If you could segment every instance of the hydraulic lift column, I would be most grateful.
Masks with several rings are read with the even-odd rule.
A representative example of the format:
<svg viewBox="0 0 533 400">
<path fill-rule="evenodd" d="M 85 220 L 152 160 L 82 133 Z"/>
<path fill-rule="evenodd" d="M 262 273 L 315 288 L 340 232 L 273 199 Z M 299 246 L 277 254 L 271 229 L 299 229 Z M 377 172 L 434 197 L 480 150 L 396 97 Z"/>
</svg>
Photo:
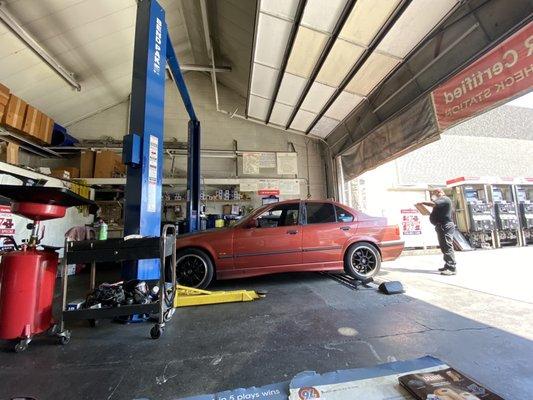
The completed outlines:
<svg viewBox="0 0 533 400">
<path fill-rule="evenodd" d="M 190 117 L 195 122 L 198 144 L 200 133 L 197 119 L 168 34 L 164 10 L 156 0 L 139 0 L 137 8 L 130 116 L 130 133 L 124 137 L 123 152 L 123 159 L 127 167 L 127 176 L 124 206 L 124 235 L 139 234 L 143 236 L 159 237 L 161 229 L 161 212 L 163 168 L 164 110 L 166 68 L 168 64 Z M 122 275 L 124 279 L 138 279 L 147 280 L 159 278 L 159 259 L 141 260 L 136 265 L 123 268 Z M 198 161 L 194 163 L 197 167 L 195 182 L 188 182 L 188 186 L 199 188 L 199 153 Z M 191 208 L 189 213 L 195 210 Z"/>
</svg>

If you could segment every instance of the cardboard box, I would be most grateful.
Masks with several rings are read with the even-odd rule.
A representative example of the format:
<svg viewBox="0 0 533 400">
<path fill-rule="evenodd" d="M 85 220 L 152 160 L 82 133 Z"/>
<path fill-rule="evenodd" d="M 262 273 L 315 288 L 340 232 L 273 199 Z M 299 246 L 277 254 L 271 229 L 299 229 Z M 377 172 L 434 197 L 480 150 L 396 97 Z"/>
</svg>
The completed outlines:
<svg viewBox="0 0 533 400">
<path fill-rule="evenodd" d="M 80 176 L 80 171 L 78 168 L 74 167 L 64 167 L 63 169 L 66 171 L 68 171 L 70 175 L 70 179 L 79 178 Z"/>
<path fill-rule="evenodd" d="M 0 143 L 0 161 L 16 165 L 18 165 L 19 159 L 18 160 L 19 152 L 19 145 L 12 143 Z"/>
<path fill-rule="evenodd" d="M 70 171 L 69 171 L 65 168 L 56 168 L 51 170 L 51 176 L 61 179 L 70 179 Z"/>
<path fill-rule="evenodd" d="M 119 177 L 123 176 L 126 172 L 126 166 L 122 163 L 122 159 L 121 155 L 122 154 L 107 150 L 97 151 L 95 159 L 94 178 L 108 178 Z"/>
<path fill-rule="evenodd" d="M 2 123 L 16 130 L 22 130 L 27 103 L 13 94 L 11 94 L 5 111 L 2 119 Z"/>
<path fill-rule="evenodd" d="M 95 152 L 90 150 L 82 150 L 80 154 L 79 173 L 79 178 L 90 178 L 94 177 L 95 157 Z"/>
<path fill-rule="evenodd" d="M 41 122 L 41 117 L 42 113 L 39 110 L 32 106 L 28 105 L 26 109 L 23 127 L 22 126 L 22 131 L 27 134 L 35 137 L 39 139 L 39 134 Z"/>
<path fill-rule="evenodd" d="M 41 118 L 40 127 L 39 131 L 38 136 L 42 141 L 48 144 L 50 144 L 52 139 L 52 134 L 53 130 L 54 122 L 50 117 L 45 114 L 41 113 Z"/>
<path fill-rule="evenodd" d="M 0 83 L 0 106 L 6 106 L 8 103 L 10 95 L 10 89 Z"/>
<path fill-rule="evenodd" d="M 431 211 L 424 205 L 420 203 L 416 204 L 415 205 L 416 208 L 421 214 L 426 216 L 431 214 Z"/>
<path fill-rule="evenodd" d="M 6 106 L 4 105 L 0 105 L 0 121 L 2 121 Z"/>
</svg>

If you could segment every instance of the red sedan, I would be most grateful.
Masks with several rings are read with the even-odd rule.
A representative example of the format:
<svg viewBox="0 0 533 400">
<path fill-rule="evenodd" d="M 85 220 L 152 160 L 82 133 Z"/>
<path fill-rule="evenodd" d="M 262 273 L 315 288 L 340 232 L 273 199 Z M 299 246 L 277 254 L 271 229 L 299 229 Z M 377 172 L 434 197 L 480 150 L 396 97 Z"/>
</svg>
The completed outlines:
<svg viewBox="0 0 533 400">
<path fill-rule="evenodd" d="M 398 226 L 387 225 L 386 218 L 372 217 L 333 201 L 290 200 L 260 207 L 232 227 L 198 232 L 179 236 L 177 240 L 177 260 L 178 282 L 184 286 L 206 288 L 214 278 L 223 279 L 241 278 L 282 272 L 343 270 L 357 279 L 367 279 L 377 274 L 382 260 L 393 260 L 401 254 L 404 244 L 400 239 Z"/>
</svg>

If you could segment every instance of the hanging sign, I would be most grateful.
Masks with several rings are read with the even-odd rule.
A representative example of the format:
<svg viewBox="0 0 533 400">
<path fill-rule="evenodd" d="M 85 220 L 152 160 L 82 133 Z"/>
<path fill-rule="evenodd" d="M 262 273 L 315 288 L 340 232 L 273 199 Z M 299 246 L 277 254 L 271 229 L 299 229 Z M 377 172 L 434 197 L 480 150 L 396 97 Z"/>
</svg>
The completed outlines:
<svg viewBox="0 0 533 400">
<path fill-rule="evenodd" d="M 443 129 L 460 122 L 530 90 L 533 85 L 533 22 L 530 23 L 472 64 L 438 87 L 432 94 L 439 127 Z"/>
<path fill-rule="evenodd" d="M 268 169 L 272 168 L 276 168 L 276 153 L 260 153 L 260 155 L 259 164 L 260 168 L 264 168 Z"/>
<path fill-rule="evenodd" d="M 297 153 L 291 152 L 293 153 L 277 153 L 277 173 L 280 175 L 288 174 L 291 175 L 297 175 L 298 171 Z"/>
<path fill-rule="evenodd" d="M 258 194 L 262 196 L 269 196 L 273 195 L 276 196 L 280 194 L 280 190 L 278 189 L 261 189 L 263 190 L 258 190 Z"/>
<path fill-rule="evenodd" d="M 251 175 L 254 174 L 259 174 L 260 158 L 260 153 L 243 153 L 243 174 Z"/>
<path fill-rule="evenodd" d="M 15 230 L 14 226 L 13 217 L 10 206 L 4 205 L 0 205 L 0 235 L 15 235 Z"/>
<path fill-rule="evenodd" d="M 299 180 L 295 179 L 289 179 L 285 180 L 280 180 L 279 184 L 280 192 L 283 195 L 299 195 L 300 193 L 300 187 Z"/>
<path fill-rule="evenodd" d="M 421 235 L 422 233 L 421 228 L 421 224 L 420 213 L 415 209 L 401 209 L 402 219 L 402 229 L 404 235 Z"/>
</svg>

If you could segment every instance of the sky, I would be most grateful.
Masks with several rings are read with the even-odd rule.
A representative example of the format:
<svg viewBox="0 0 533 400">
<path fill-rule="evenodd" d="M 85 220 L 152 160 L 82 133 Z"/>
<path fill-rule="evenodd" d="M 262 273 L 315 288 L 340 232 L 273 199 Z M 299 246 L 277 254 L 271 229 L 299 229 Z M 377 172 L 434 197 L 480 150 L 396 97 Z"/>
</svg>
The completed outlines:
<svg viewBox="0 0 533 400">
<path fill-rule="evenodd" d="M 528 108 L 532 108 L 533 110 L 533 91 L 527 94 L 520 97 L 508 103 L 510 105 Z"/>
</svg>

